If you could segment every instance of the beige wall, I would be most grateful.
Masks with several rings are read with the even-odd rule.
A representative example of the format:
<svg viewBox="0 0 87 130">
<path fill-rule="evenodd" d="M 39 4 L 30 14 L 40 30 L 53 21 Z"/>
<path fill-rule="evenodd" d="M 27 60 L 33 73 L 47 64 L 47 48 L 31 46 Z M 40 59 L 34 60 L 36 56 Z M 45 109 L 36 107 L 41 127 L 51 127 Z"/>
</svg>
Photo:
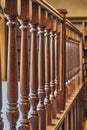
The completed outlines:
<svg viewBox="0 0 87 130">
<path fill-rule="evenodd" d="M 52 5 L 57 9 L 67 9 L 68 13 L 67 17 L 68 16 L 87 16 L 87 0 L 45 0 L 48 2 Z"/>
</svg>

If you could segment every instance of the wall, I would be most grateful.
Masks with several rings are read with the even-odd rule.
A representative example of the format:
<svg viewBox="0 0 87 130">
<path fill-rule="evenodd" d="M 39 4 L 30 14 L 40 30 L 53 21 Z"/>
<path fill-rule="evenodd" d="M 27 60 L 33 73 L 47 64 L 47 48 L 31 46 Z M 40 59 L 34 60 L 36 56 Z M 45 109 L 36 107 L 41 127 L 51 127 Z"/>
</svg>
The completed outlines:
<svg viewBox="0 0 87 130">
<path fill-rule="evenodd" d="M 68 13 L 67 17 L 68 16 L 87 16 L 87 0 L 45 0 L 48 2 L 57 9 L 67 9 Z"/>
</svg>

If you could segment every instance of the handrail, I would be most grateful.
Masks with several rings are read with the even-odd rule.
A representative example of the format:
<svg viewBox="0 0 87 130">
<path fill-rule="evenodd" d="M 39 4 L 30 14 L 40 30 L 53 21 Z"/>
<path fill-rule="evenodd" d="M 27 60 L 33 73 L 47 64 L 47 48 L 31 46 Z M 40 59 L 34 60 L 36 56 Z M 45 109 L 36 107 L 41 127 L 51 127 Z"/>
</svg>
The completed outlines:
<svg viewBox="0 0 87 130">
<path fill-rule="evenodd" d="M 46 1 L 44 0 L 36 0 L 34 1 L 40 4 L 40 5 L 44 7 L 57 17 L 62 21 L 63 21 L 63 16 L 60 12 L 59 14 L 59 11 L 58 11 L 50 4 Z M 66 24 L 70 27 L 72 28 L 77 32 L 82 35 L 82 33 L 70 22 L 67 18 L 66 20 Z"/>
<path fill-rule="evenodd" d="M 45 7 L 49 12 L 50 10 L 50 13 L 54 14 L 54 16 L 58 17 L 62 22 L 63 20 L 63 16 L 52 6 L 47 2 L 44 0 L 34 0 L 37 2 L 42 6 Z"/>
<path fill-rule="evenodd" d="M 78 30 L 67 18 L 66 20 L 66 24 L 73 29 L 78 33 L 81 35 L 82 35 L 82 31 L 81 33 L 80 30 Z"/>
</svg>

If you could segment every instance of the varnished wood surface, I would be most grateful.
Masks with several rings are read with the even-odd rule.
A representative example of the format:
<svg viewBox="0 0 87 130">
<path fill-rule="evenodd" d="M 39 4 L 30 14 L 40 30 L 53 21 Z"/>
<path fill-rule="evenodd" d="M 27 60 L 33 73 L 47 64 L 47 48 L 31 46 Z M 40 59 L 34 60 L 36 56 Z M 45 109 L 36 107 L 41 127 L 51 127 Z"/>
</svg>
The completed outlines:
<svg viewBox="0 0 87 130">
<path fill-rule="evenodd" d="M 79 118 L 80 109 L 79 109 L 81 101 L 79 101 L 80 97 L 78 93 L 80 90 L 79 88 L 78 77 L 80 77 L 80 73 L 81 69 L 79 63 L 77 66 L 76 58 L 80 49 L 75 46 L 75 51 L 77 51 L 75 59 L 72 64 L 71 60 L 74 59 L 71 57 L 72 53 L 70 53 L 70 59 L 68 59 L 70 62 L 70 66 L 69 74 L 70 74 L 69 88 L 67 88 L 69 95 L 66 101 L 66 25 L 67 23 L 69 33 L 67 36 L 74 44 L 77 40 L 80 45 L 80 34 L 66 18 L 65 13 L 62 22 L 61 15 L 44 1 L 43 3 L 47 4 L 57 15 L 52 12 L 44 5 L 44 8 L 37 3 L 37 2 L 41 3 L 38 0 L 34 1 L 31 0 L 21 1 L 23 7 L 21 11 L 21 15 L 17 18 L 17 0 L 14 2 L 7 0 L 5 9 L 4 9 L 8 23 L 9 32 L 8 37 L 8 57 L 7 80 L 7 99 L 8 101 L 7 117 L 9 124 L 9 130 L 17 130 L 16 124 L 19 117 L 18 113 L 21 109 L 22 118 L 21 127 L 17 127 L 21 129 L 18 130 L 32 129 L 33 130 L 49 130 L 48 125 L 54 126 L 53 130 L 56 129 L 62 130 L 65 126 L 65 116 L 69 117 L 68 118 L 69 129 L 73 126 L 69 120 L 72 114 L 70 106 L 71 108 L 76 101 L 77 119 L 77 129 L 81 128 L 79 124 L 81 120 Z M 20 90 L 21 96 L 20 109 L 18 104 L 16 103 L 19 98 L 18 93 L 17 67 L 17 63 L 16 32 L 17 20 L 20 19 L 21 31 L 21 59 L 20 70 L 21 74 L 20 79 Z M 54 93 L 58 86 L 55 87 L 55 79 L 59 80 L 58 77 L 59 71 L 56 75 L 57 70 L 60 70 L 60 81 L 61 87 L 60 85 L 61 90 L 59 90 L 59 105 L 60 110 L 56 120 L 58 121 L 53 125 L 53 118 L 56 118 L 56 102 Z M 57 29 L 56 20 L 58 20 L 60 28 L 58 32 L 61 36 L 61 39 L 59 36 L 58 43 L 60 40 L 61 50 L 59 47 L 59 56 L 61 60 L 59 61 L 61 66 L 56 65 L 55 60 L 56 60 L 55 55 L 55 37 L 54 33 L 57 33 Z M 30 36 L 30 54 L 29 58 L 30 66 L 28 66 L 28 47 L 27 42 L 28 38 L 27 33 L 28 29 L 28 25 L 30 26 L 29 30 Z M 75 94 L 73 98 L 74 90 L 72 83 L 73 83 L 72 79 L 73 77 L 76 78 L 75 88 L 78 89 Z M 8 7 L 11 4 L 13 8 L 13 3 L 16 8 L 12 10 Z M 67 105 L 65 110 L 65 106 L 69 98 L 70 100 Z M 58 52 L 57 55 L 57 61 L 58 59 Z M 42 16 L 45 18 L 42 20 Z M 74 67 L 71 66 L 74 63 Z M 28 107 L 30 102 L 30 108 Z M 31 129 L 30 127 L 29 123 L 31 124 Z M 29 115 L 29 121 L 28 118 L 28 113 Z M 44 123 L 44 129 L 43 126 L 43 121 Z M 78 94 L 78 98 L 76 100 L 77 96 Z M 39 37 L 37 34 L 39 33 Z M 56 66 L 58 67 L 56 70 Z M 38 30 L 39 26 L 39 31 Z M 45 96 L 45 101 L 44 99 Z M 39 100 L 39 105 L 38 103 Z"/>
<path fill-rule="evenodd" d="M 67 101 L 66 106 L 66 110 L 64 110 L 62 114 L 57 114 L 57 119 L 53 119 L 52 121 L 52 125 L 48 126 L 47 125 L 47 130 L 57 130 L 57 129 L 61 123 L 65 116 L 67 114 L 75 100 L 79 93 L 82 89 L 82 84 L 73 94 L 69 100 Z M 3 92 L 2 90 L 3 94 L 2 92 L 3 98 L 3 106 L 2 111 L 3 109 L 3 114 L 4 128 L 3 130 L 6 130 L 6 127 L 8 129 L 9 127 L 8 122 L 6 116 L 6 107 L 7 97 L 6 99 L 7 95 L 7 83 L 5 82 L 2 83 L 3 89 L 2 88 Z M 17 123 L 18 124 L 17 128 L 19 125 L 20 118 Z M 17 97 L 20 97 L 20 92 L 19 90 L 18 93 L 19 96 Z M 17 86 L 20 86 L 20 82 L 19 85 Z M 19 98 L 18 103 L 20 100 Z M 19 87 L 18 91 L 19 89 L 20 89 Z"/>
<path fill-rule="evenodd" d="M 68 112 L 69 112 L 70 108 L 74 102 L 79 93 L 82 89 L 82 85 L 83 86 L 82 84 L 73 94 L 71 97 L 66 103 L 65 110 L 61 113 L 63 114 L 57 114 L 57 118 L 58 118 L 60 119 L 53 119 L 52 122 L 53 125 L 47 127 L 47 130 L 57 130 L 60 125 L 64 119 L 65 118 L 65 114 L 66 116 Z M 60 117 L 61 118 L 59 118 L 59 117 Z M 56 126 L 56 124 L 57 124 L 57 125 Z"/>
</svg>

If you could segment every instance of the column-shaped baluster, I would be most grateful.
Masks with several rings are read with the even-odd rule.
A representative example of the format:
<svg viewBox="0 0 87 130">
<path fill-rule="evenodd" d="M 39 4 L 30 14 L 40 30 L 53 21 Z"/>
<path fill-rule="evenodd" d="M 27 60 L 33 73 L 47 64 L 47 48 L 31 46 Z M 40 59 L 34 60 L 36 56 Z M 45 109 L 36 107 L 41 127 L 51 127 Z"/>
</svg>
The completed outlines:
<svg viewBox="0 0 87 130">
<path fill-rule="evenodd" d="M 42 130 L 46 130 L 46 112 L 44 104 L 45 92 L 45 87 L 44 89 L 45 83 L 45 64 L 44 60 L 45 62 L 44 55 L 44 28 L 46 24 L 46 11 L 39 6 L 39 26 L 38 30 L 39 40 L 39 45 L 38 60 L 38 86 L 39 86 L 38 90 L 39 98 L 38 108 L 39 118 L 40 116 L 39 120 L 40 118 L 39 123 L 39 129 Z"/>
<path fill-rule="evenodd" d="M 29 96 L 28 98 L 29 92 L 29 77 L 28 73 L 29 75 L 28 62 L 28 44 L 27 40 L 28 41 L 27 37 L 28 25 L 28 21 L 24 21 L 21 26 L 21 57 L 20 72 L 20 88 L 21 96 L 20 107 L 22 114 L 21 127 L 18 129 L 22 129 L 22 130 L 26 128 L 26 130 L 28 129 L 29 130 L 30 126 L 29 125 L 29 121 L 27 117 L 28 117 L 29 105 Z"/>
<path fill-rule="evenodd" d="M 31 35 L 31 50 L 30 65 L 30 120 L 32 128 L 32 130 L 37 130 L 39 129 L 38 124 L 38 114 L 37 110 L 38 96 L 38 68 L 37 53 L 38 55 L 37 50 L 37 37 L 36 39 L 37 32 L 38 16 L 38 4 L 37 6 L 34 2 L 31 6 L 32 6 L 32 12 L 31 16 L 32 16 L 31 20 L 31 24 L 30 28 L 32 29 L 30 29 Z"/>
<path fill-rule="evenodd" d="M 38 79 L 37 70 L 38 72 L 37 67 L 38 69 L 37 64 L 37 51 L 36 36 L 36 31 L 37 33 L 36 26 L 34 25 L 32 25 L 31 28 L 30 32 L 31 30 L 31 59 L 30 63 L 31 61 L 30 68 L 30 102 L 31 106 L 30 117 L 32 118 L 30 118 L 33 129 L 34 130 L 38 130 L 38 115 L 36 107 L 37 108 L 38 95 L 37 94 L 38 85 L 38 81 L 37 77 Z M 35 121 L 35 125 L 34 123 Z M 36 128 L 35 126 L 36 124 Z"/>
<path fill-rule="evenodd" d="M 56 101 L 57 112 L 59 112 L 59 104 L 58 100 L 59 96 L 58 92 L 59 86 L 59 37 L 60 39 L 58 32 L 58 23 L 56 18 L 56 25 L 57 23 L 56 31 L 54 35 L 54 40 L 55 54 L 55 94 L 54 92 Z"/>
<path fill-rule="evenodd" d="M 49 35 L 49 31 L 51 27 L 50 16 L 50 14 L 49 16 L 47 11 L 47 26 L 46 27 L 44 37 L 45 35 L 45 95 L 46 93 L 45 97 L 45 101 L 44 101 L 46 109 L 47 117 L 47 123 L 49 126 L 52 122 L 51 117 L 52 119 L 51 114 L 51 109 L 50 94 L 50 48 Z"/>
<path fill-rule="evenodd" d="M 21 0 L 20 6 L 21 12 L 19 9 L 18 11 L 19 15 L 18 19 L 20 23 L 21 27 L 20 25 L 21 33 L 21 52 L 20 67 L 20 90 L 21 96 L 20 105 L 20 109 L 22 114 L 22 118 L 20 124 L 19 130 L 26 130 L 24 129 L 29 130 L 30 128 L 30 123 L 28 118 L 29 106 L 29 67 L 28 62 L 29 64 L 28 59 L 29 59 L 28 56 L 28 31 L 29 25 L 28 27 L 29 22 L 28 24 L 29 20 L 29 12 L 30 14 L 29 9 L 29 0 L 23 1 L 25 0 Z"/>
<path fill-rule="evenodd" d="M 51 21 L 53 26 L 52 25 L 52 30 L 50 32 L 50 83 L 51 91 L 50 98 L 52 105 L 52 115 L 54 119 L 56 116 L 56 102 L 54 93 L 55 89 L 55 55 L 54 51 L 55 53 L 54 46 L 54 33 L 56 30 L 56 24 L 55 17 L 54 19 L 52 15 L 51 17 Z"/>
<path fill-rule="evenodd" d="M 7 116 L 8 120 L 10 124 L 10 129 L 13 130 L 11 129 L 16 129 L 16 124 L 18 117 L 18 110 L 17 106 L 18 94 L 18 89 L 17 74 L 17 56 L 16 52 L 17 54 L 16 50 L 17 52 L 16 45 L 15 33 L 16 21 L 16 17 L 8 17 L 9 21 L 8 23 L 9 31 L 9 35 L 8 50 L 8 62 L 7 77 L 7 95 L 8 101 Z M 12 93 L 13 91 L 14 93 L 14 94 Z"/>
<path fill-rule="evenodd" d="M 7 108 L 7 117 L 9 124 L 9 129 L 12 130 L 16 130 L 16 123 L 18 119 L 18 115 L 19 115 L 17 104 L 18 96 L 18 88 L 17 73 L 17 55 L 16 40 L 16 33 L 17 17 L 17 1 L 6 0 L 5 6 L 6 5 L 5 7 L 4 5 L 5 9 L 4 7 L 5 14 L 8 20 L 8 24 L 7 22 L 8 26 L 8 59 L 7 64 L 8 62 L 7 75 L 7 101 L 8 99 Z M 9 7 L 13 8 L 15 10 L 11 10 Z"/>
<path fill-rule="evenodd" d="M 54 67 L 54 35 L 52 31 L 50 33 L 50 84 L 51 90 L 50 99 L 52 104 L 54 99 L 55 99 L 54 92 L 54 86 L 55 88 L 54 83 L 54 70 L 55 72 Z"/>
<path fill-rule="evenodd" d="M 1 77 L 3 77 L 1 76 L 1 54 L 0 54 L 0 130 L 3 130 L 3 121 L 2 120 L 1 114 L 3 113 L 1 111 L 2 110 L 2 78 Z M 1 53 L 1 52 L 0 52 Z"/>
</svg>

